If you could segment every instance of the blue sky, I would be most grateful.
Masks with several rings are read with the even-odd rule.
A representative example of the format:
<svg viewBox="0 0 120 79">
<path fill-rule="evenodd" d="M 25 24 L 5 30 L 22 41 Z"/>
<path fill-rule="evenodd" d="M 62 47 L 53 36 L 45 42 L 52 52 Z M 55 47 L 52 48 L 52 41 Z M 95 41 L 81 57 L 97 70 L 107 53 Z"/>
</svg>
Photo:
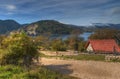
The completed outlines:
<svg viewBox="0 0 120 79">
<path fill-rule="evenodd" d="M 25 23 L 29 23 L 34 22 L 40 20 L 49 20 L 47 19 L 57 20 L 63 23 L 69 24 L 80 25 L 90 25 L 92 23 L 116 23 L 114 24 L 120 23 L 120 0 L 0 0 L 0 18 L 1 20 L 10 19 L 16 20 L 18 22 L 22 24 Z"/>
</svg>

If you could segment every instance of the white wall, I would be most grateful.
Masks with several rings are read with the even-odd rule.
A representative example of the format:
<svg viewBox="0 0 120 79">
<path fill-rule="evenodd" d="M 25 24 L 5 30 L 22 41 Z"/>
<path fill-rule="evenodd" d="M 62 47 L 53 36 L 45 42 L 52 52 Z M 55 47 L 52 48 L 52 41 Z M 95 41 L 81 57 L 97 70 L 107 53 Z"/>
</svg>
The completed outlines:
<svg viewBox="0 0 120 79">
<path fill-rule="evenodd" d="M 93 48 L 92 48 L 91 44 L 89 44 L 86 50 L 89 52 L 93 52 Z"/>
</svg>

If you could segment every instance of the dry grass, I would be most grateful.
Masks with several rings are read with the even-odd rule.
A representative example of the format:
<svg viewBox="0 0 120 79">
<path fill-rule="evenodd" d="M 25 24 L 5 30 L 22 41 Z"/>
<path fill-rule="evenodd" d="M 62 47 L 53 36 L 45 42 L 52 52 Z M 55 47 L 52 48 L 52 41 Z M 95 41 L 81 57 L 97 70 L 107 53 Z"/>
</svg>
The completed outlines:
<svg viewBox="0 0 120 79">
<path fill-rule="evenodd" d="M 42 64 L 43 64 L 49 68 L 55 70 L 59 71 L 64 74 L 68 74 L 72 76 L 77 77 L 81 79 L 120 79 L 120 63 L 107 62 L 95 61 L 87 61 L 71 60 L 66 60 L 52 59 L 42 58 L 41 60 Z"/>
</svg>

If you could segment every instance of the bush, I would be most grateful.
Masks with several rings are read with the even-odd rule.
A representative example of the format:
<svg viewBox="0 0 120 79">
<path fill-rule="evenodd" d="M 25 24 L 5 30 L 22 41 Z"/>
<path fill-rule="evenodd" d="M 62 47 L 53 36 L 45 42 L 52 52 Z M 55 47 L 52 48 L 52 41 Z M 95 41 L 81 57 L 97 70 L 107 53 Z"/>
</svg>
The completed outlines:
<svg viewBox="0 0 120 79">
<path fill-rule="evenodd" d="M 51 46 L 53 51 L 66 51 L 67 49 L 67 48 L 65 44 L 62 40 L 54 40 L 53 39 L 52 44 Z"/>
<path fill-rule="evenodd" d="M 19 33 L 14 33 L 4 39 L 3 43 L 2 41 L 2 46 L 3 50 L 7 50 L 7 53 L 3 52 L 2 51 L 2 56 L 0 62 L 1 65 L 10 64 L 14 64 L 19 65 L 17 64 L 22 64 L 28 67 L 31 63 L 33 60 L 33 59 L 37 59 L 38 57 L 37 46 L 35 45 L 34 44 L 33 40 L 29 37 L 23 32 Z"/>
</svg>

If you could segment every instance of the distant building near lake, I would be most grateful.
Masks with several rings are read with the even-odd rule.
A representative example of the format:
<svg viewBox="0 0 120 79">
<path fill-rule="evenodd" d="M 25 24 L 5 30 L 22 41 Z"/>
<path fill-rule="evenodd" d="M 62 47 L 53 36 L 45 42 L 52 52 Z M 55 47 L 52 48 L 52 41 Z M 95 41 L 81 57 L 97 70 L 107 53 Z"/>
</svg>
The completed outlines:
<svg viewBox="0 0 120 79">
<path fill-rule="evenodd" d="M 86 45 L 86 51 L 90 52 L 99 53 L 109 53 L 107 54 L 112 53 L 120 53 L 120 48 L 114 39 L 106 39 L 102 40 L 89 40 Z"/>
</svg>

